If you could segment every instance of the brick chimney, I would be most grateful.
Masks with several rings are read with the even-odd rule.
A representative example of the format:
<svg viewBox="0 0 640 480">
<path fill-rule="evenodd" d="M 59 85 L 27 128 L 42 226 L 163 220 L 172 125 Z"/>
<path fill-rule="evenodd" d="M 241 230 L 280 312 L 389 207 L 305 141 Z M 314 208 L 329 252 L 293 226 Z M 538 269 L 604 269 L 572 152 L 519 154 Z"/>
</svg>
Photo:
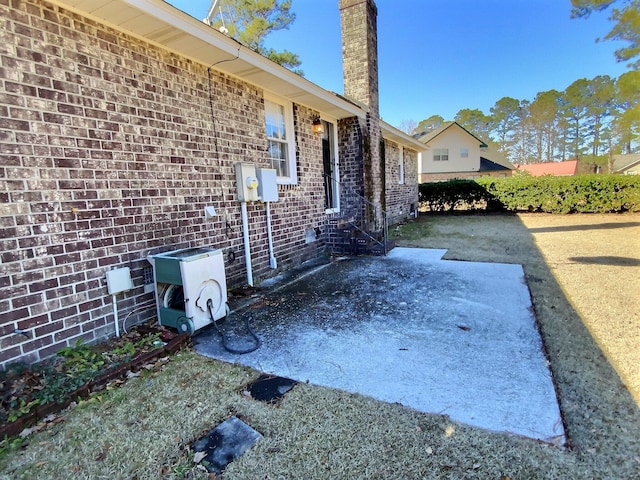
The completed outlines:
<svg viewBox="0 0 640 480">
<path fill-rule="evenodd" d="M 339 0 L 341 19 L 344 93 L 346 97 L 366 105 L 368 109 L 366 123 L 361 122 L 361 129 L 363 133 L 362 146 L 363 192 L 365 197 L 376 206 L 376 212 L 366 211 L 367 228 L 377 231 L 382 223 L 382 211 L 385 207 L 385 170 L 379 112 L 377 28 L 377 8 L 373 0 Z"/>
<path fill-rule="evenodd" d="M 342 40 L 344 95 L 369 107 L 372 114 L 379 115 L 378 84 L 377 17 L 377 8 L 373 0 L 340 0 Z"/>
</svg>

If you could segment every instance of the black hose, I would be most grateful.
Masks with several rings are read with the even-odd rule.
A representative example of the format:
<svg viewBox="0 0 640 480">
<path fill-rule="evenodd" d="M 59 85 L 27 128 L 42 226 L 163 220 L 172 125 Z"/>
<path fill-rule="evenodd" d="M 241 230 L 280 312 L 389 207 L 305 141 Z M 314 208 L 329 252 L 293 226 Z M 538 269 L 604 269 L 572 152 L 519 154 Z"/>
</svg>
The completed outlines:
<svg viewBox="0 0 640 480">
<path fill-rule="evenodd" d="M 254 341 L 254 345 L 248 349 L 242 350 L 233 348 L 228 345 L 226 336 L 220 329 L 217 324 L 214 318 L 213 309 L 213 303 L 210 298 L 207 302 L 207 308 L 215 329 L 221 337 L 223 346 L 225 350 L 231 353 L 236 354 L 245 354 L 250 353 L 258 349 L 261 345 L 261 341 L 251 327 L 249 317 L 246 317 L 246 328 L 252 337 Z"/>
</svg>

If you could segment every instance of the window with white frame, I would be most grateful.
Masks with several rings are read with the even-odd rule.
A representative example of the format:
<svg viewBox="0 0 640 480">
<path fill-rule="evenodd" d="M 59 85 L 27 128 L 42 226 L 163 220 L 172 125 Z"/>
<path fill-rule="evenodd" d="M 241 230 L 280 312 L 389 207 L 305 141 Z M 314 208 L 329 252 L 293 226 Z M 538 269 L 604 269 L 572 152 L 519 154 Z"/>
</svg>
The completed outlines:
<svg viewBox="0 0 640 480">
<path fill-rule="evenodd" d="M 468 158 L 469 154 L 469 152 L 468 148 L 461 148 L 460 153 L 460 157 L 463 158 Z"/>
<path fill-rule="evenodd" d="M 399 171 L 399 184 L 404 184 L 405 182 L 404 156 L 404 153 L 403 146 L 398 146 L 399 153 L 398 151 L 399 165 L 398 163 Z"/>
<path fill-rule="evenodd" d="M 435 148 L 433 152 L 433 160 L 436 161 L 448 161 L 449 157 L 448 148 Z"/>
<path fill-rule="evenodd" d="M 323 131 L 322 136 L 323 158 L 323 172 L 325 196 L 325 208 L 327 213 L 334 213 L 339 212 L 340 207 L 339 190 L 340 192 L 339 177 L 339 168 L 337 144 L 337 130 L 335 127 L 335 120 L 330 121 L 322 119 Z"/>
<path fill-rule="evenodd" d="M 297 175 L 293 121 L 293 106 L 290 101 L 277 97 L 265 94 L 265 115 L 266 131 L 268 142 L 268 156 L 272 168 L 276 170 L 278 184 L 297 184 Z"/>
</svg>

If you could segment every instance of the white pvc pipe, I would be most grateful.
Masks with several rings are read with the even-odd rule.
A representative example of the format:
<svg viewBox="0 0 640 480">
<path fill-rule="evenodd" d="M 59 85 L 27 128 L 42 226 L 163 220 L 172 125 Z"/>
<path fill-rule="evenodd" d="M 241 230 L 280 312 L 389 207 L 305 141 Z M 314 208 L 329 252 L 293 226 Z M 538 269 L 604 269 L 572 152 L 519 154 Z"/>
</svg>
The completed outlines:
<svg viewBox="0 0 640 480">
<path fill-rule="evenodd" d="M 251 258 L 249 238 L 249 229 L 248 220 L 247 205 L 245 201 L 241 202 L 241 207 L 243 230 L 243 236 L 245 257 L 245 261 L 247 273 L 247 282 L 249 286 L 253 286 L 253 282 L 251 262 Z"/>
<path fill-rule="evenodd" d="M 119 323 L 117 305 L 116 294 L 112 295 L 113 311 L 114 316 L 115 332 L 116 337 L 119 337 L 120 335 Z"/>
<path fill-rule="evenodd" d="M 270 202 L 266 202 L 267 231 L 268 238 L 269 260 L 270 264 L 270 268 L 275 269 L 277 268 L 277 263 L 276 259 L 274 255 L 272 234 L 270 206 Z"/>
</svg>

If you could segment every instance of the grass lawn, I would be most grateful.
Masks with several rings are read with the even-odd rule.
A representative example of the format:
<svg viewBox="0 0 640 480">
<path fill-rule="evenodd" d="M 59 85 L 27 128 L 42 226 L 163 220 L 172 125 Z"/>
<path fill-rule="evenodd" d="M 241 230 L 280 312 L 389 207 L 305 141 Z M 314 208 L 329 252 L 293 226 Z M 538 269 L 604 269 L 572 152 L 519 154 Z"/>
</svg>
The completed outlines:
<svg viewBox="0 0 640 480">
<path fill-rule="evenodd" d="M 258 444 L 224 471 L 224 479 L 430 478 L 439 479 L 545 479 L 637 478 L 640 467 L 640 412 L 632 393 L 640 391 L 636 374 L 640 361 L 637 280 L 639 258 L 640 215 L 479 215 L 427 216 L 393 231 L 399 245 L 449 249 L 445 258 L 523 264 L 550 365 L 555 380 L 569 442 L 564 449 L 523 438 L 494 433 L 453 422 L 445 416 L 419 413 L 397 404 L 386 404 L 358 395 L 300 383 L 275 406 L 249 399 L 243 387 L 260 373 L 250 369 L 204 358 L 188 350 L 175 355 L 160 371 L 149 371 L 116 388 L 98 394 L 63 413 L 61 420 L 19 442 L 4 442 L 0 456 L 0 478 L 53 479 L 212 478 L 195 463 L 189 445 L 224 419 L 235 414 L 263 435 Z"/>
</svg>

